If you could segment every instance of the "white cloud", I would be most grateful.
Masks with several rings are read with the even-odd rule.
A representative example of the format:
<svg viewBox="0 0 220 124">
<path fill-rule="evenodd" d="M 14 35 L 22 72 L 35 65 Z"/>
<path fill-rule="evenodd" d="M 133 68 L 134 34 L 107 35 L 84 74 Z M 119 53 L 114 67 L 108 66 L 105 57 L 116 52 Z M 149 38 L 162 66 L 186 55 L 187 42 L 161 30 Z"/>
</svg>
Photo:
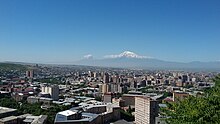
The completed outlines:
<svg viewBox="0 0 220 124">
<path fill-rule="evenodd" d="M 93 59 L 93 56 L 90 54 L 83 56 L 83 58 L 88 59 Z"/>
</svg>

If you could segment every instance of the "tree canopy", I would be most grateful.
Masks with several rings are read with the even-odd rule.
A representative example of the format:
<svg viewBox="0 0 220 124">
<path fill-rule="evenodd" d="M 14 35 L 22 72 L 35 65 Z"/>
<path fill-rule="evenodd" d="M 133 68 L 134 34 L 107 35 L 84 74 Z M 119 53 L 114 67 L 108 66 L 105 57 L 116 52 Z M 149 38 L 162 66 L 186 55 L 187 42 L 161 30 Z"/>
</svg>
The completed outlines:
<svg viewBox="0 0 220 124">
<path fill-rule="evenodd" d="M 220 76 L 218 76 L 214 79 L 215 85 L 215 86 L 211 88 L 204 91 L 205 93 L 204 95 L 199 97 L 191 96 L 182 101 L 180 101 L 176 103 L 169 103 L 168 105 L 168 109 L 164 110 L 163 110 L 166 114 L 168 117 L 169 118 L 165 121 L 169 124 L 208 124 L 206 123 L 213 124 L 219 124 L 220 122 Z"/>
</svg>

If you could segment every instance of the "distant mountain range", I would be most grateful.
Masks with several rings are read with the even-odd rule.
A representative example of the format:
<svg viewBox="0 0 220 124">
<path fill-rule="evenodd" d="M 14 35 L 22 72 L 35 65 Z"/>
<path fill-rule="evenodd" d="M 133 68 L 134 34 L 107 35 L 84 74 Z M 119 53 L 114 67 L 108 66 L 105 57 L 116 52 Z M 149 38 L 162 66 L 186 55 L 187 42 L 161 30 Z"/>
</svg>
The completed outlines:
<svg viewBox="0 0 220 124">
<path fill-rule="evenodd" d="M 220 61 L 207 62 L 203 62 L 197 61 L 187 63 L 181 62 L 177 62 L 165 61 L 153 58 L 152 57 L 142 56 L 139 55 L 129 51 L 124 52 L 117 55 L 107 55 L 102 59 L 95 59 L 91 56 L 93 55 L 88 55 L 84 56 L 84 59 L 70 63 L 62 65 L 63 64 L 40 64 L 43 65 L 63 66 L 76 65 L 88 66 L 105 67 L 122 68 L 139 69 L 154 69 L 179 70 L 191 70 L 208 71 L 206 70 L 213 71 L 220 71 Z M 0 61 L 1 66 L 0 67 L 2 68 L 4 67 L 1 67 L 3 63 L 13 64 L 28 65 L 35 65 L 36 63 L 15 62 L 5 62 L 1 63 Z"/>
<path fill-rule="evenodd" d="M 111 67 L 124 68 L 143 69 L 185 69 L 183 70 L 190 69 L 209 70 L 220 70 L 220 62 L 216 61 L 217 62 L 202 62 L 196 61 L 187 63 L 179 62 L 175 62 L 165 61 L 157 59 L 150 57 L 145 56 L 141 56 L 129 51 L 126 51 L 122 53 L 117 55 L 108 55 L 106 56 L 102 59 L 93 59 L 92 57 L 90 58 L 83 59 L 75 62 L 72 64 L 81 65 L 96 66 Z"/>
</svg>

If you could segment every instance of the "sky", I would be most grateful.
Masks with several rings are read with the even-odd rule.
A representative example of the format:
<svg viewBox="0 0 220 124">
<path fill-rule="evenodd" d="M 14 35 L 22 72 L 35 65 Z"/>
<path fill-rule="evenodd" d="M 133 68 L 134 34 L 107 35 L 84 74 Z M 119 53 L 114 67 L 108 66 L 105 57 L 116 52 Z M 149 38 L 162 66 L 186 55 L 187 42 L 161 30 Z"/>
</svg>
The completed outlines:
<svg viewBox="0 0 220 124">
<path fill-rule="evenodd" d="M 103 58 L 103 56 L 120 54 L 124 51 L 131 51 L 143 56 L 148 56 L 162 60 L 182 62 L 199 61 L 220 61 L 220 0 L 0 0 L 0 61 L 34 62 L 45 63 L 61 63 L 72 62 L 89 56 L 98 59 Z"/>
</svg>

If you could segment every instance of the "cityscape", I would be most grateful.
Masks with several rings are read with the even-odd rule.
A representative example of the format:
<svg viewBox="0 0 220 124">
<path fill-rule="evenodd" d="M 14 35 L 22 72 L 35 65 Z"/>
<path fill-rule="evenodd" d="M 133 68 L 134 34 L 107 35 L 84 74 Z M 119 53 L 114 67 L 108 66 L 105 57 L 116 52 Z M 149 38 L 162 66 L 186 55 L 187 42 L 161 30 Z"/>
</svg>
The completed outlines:
<svg viewBox="0 0 220 124">
<path fill-rule="evenodd" d="M 1 123 L 53 123 L 57 124 L 64 123 L 71 123 L 75 124 L 82 123 L 96 124 L 111 123 L 127 123 L 129 124 L 134 122 L 138 124 L 145 123 L 153 124 L 154 123 L 165 123 L 164 118 L 165 118 L 164 113 L 160 108 L 166 108 L 168 103 L 173 103 L 191 96 L 200 96 L 204 95 L 204 89 L 213 87 L 215 83 L 212 79 L 219 73 L 215 72 L 196 72 L 156 70 L 137 70 L 118 68 L 109 68 L 86 66 L 67 66 L 30 64 L 28 65 L 22 65 L 2 63 L 1 78 L 1 99 L 0 104 L 8 107 L 1 107 Z"/>
<path fill-rule="evenodd" d="M 0 124 L 220 124 L 220 60 L 219 56 L 220 24 L 220 2 L 216 0 L 210 1 L 203 0 L 167 1 L 145 1 L 123 0 L 102 1 L 98 0 L 53 0 L 19 0 L 0 0 L 0 7 L 0 120 Z"/>
</svg>

